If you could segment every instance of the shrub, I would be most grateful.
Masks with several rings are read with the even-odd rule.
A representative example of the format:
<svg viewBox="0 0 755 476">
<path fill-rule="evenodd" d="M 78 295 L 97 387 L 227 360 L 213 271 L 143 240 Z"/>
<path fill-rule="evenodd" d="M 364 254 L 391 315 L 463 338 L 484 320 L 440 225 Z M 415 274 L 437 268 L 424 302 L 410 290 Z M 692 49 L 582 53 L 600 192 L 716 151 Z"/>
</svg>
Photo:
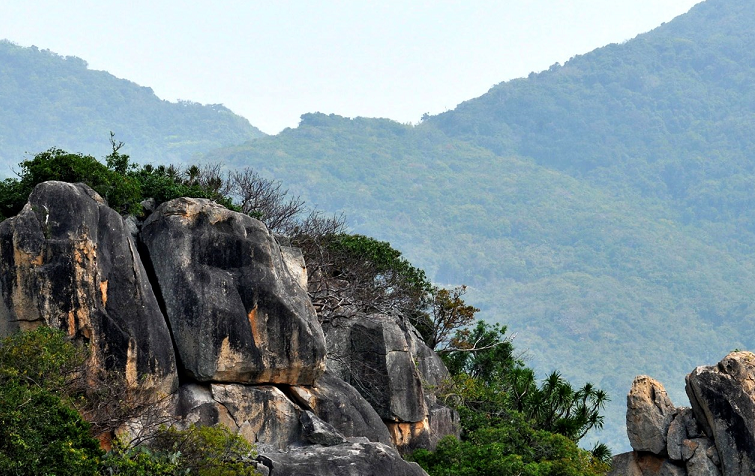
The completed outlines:
<svg viewBox="0 0 755 476">
<path fill-rule="evenodd" d="M 242 437 L 233 433 L 224 426 L 209 427 L 193 425 L 184 430 L 178 430 L 174 428 L 163 429 L 156 434 L 154 439 L 150 444 L 151 448 L 164 454 L 180 453 L 179 466 L 190 474 L 195 474 L 201 476 L 254 476 L 258 474 L 251 462 L 256 455 L 251 444 Z"/>
</svg>

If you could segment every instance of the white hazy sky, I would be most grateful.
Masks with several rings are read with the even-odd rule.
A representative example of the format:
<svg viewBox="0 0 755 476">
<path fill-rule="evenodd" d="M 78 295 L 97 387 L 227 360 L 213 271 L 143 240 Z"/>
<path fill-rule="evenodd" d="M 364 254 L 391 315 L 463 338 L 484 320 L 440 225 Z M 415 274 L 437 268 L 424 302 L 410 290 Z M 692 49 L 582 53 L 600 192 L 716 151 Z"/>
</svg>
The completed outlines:
<svg viewBox="0 0 755 476">
<path fill-rule="evenodd" d="M 34 46 L 85 59 L 92 69 L 103 70 L 151 88 L 164 100 L 187 99 L 204 103 L 222 103 L 267 133 L 276 133 L 286 127 L 296 127 L 300 114 L 317 111 L 348 116 L 386 117 L 402 122 L 417 122 L 423 113 L 437 114 L 485 92 L 496 83 L 538 71 L 606 44 L 627 40 L 685 12 L 701 0 L 549 0 L 383 1 L 131 0 L 0 0 L 0 36 L 23 46 Z"/>
</svg>

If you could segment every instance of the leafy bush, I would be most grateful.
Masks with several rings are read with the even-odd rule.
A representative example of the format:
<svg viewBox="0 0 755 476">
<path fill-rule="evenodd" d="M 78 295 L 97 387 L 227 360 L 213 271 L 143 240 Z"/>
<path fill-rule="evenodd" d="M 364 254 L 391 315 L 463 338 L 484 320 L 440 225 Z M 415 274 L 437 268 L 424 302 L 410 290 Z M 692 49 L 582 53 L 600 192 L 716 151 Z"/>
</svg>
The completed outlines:
<svg viewBox="0 0 755 476">
<path fill-rule="evenodd" d="M 189 474 L 195 474 L 201 476 L 254 476 L 258 474 L 251 462 L 257 455 L 251 444 L 242 437 L 233 433 L 224 426 L 209 427 L 193 425 L 184 430 L 178 430 L 174 428 L 165 428 L 158 432 L 150 443 L 150 447 L 155 451 L 164 454 L 179 454 L 178 463 L 179 468 Z"/>
<path fill-rule="evenodd" d="M 83 475 L 96 474 L 101 453 L 98 442 L 90 436 L 90 426 L 71 406 L 65 391 L 75 378 L 75 371 L 83 360 L 82 352 L 65 339 L 62 332 L 43 327 L 31 332 L 19 333 L 4 339 L 0 343 L 0 474 L 27 475 Z"/>
<path fill-rule="evenodd" d="M 457 331 L 455 337 L 456 349 L 442 355 L 452 375 L 452 380 L 435 389 L 442 401 L 456 409 L 461 417 L 462 441 L 449 437 L 440 442 L 435 452 L 419 450 L 412 457 L 432 475 L 588 475 L 605 474 L 611 453 L 605 445 L 599 445 L 591 452 L 578 448 L 577 443 L 589 429 L 603 425 L 601 411 L 607 398 L 604 392 L 588 384 L 576 390 L 555 371 L 541 385 L 537 384 L 534 372 L 517 357 L 505 327 L 479 321 L 475 327 Z"/>
</svg>

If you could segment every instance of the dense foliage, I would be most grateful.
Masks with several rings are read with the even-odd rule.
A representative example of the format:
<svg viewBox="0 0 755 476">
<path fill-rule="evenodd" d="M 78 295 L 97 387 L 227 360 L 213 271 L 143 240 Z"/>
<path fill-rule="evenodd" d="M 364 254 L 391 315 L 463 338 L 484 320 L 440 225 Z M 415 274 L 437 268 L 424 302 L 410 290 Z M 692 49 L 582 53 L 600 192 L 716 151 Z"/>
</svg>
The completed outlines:
<svg viewBox="0 0 755 476">
<path fill-rule="evenodd" d="M 183 171 L 171 166 L 153 166 L 149 164 L 138 166 L 129 161 L 129 156 L 118 152 L 121 145 L 114 142 L 111 154 L 106 157 L 106 165 L 89 155 L 69 153 L 55 148 L 38 154 L 33 158 L 19 163 L 20 170 L 16 179 L 6 179 L 0 183 L 0 220 L 15 215 L 20 211 L 35 186 L 44 181 L 55 180 L 73 183 L 82 182 L 90 186 L 105 199 L 110 207 L 121 213 L 141 214 L 140 202 L 148 198 L 154 198 L 157 204 L 179 197 L 209 198 L 229 207 L 233 207 L 232 201 L 218 191 L 219 184 L 212 185 L 197 181 L 198 168 L 194 166 Z"/>
<path fill-rule="evenodd" d="M 258 473 L 248 462 L 256 456 L 250 444 L 225 428 L 204 428 L 191 426 L 183 430 L 160 428 L 151 439 L 149 447 L 133 446 L 117 441 L 112 450 L 104 454 L 92 433 L 93 428 L 77 410 L 82 404 L 83 388 L 75 384 L 85 372 L 86 349 L 70 343 L 61 331 L 43 327 L 36 330 L 12 335 L 0 340 L 0 474 L 19 476 L 57 475 L 70 476 L 101 475 L 144 476 L 148 475 L 251 476 Z M 115 400 L 101 402 L 106 406 L 119 407 L 123 402 Z"/>
<path fill-rule="evenodd" d="M 242 142 L 264 135 L 245 120 L 221 105 L 202 105 L 188 101 L 173 103 L 159 99 L 151 89 L 117 78 L 106 72 L 90 70 L 82 59 L 69 56 L 65 57 L 35 47 L 24 48 L 3 40 L 0 44 L 0 117 L 4 118 L 0 123 L 0 176 L 6 175 L 26 152 L 35 153 L 47 149 L 53 144 L 67 150 L 106 153 L 106 141 L 109 130 L 116 130 L 122 138 L 134 145 L 133 151 L 143 158 L 152 160 L 187 161 L 194 155 L 218 147 Z"/>
<path fill-rule="evenodd" d="M 77 476 L 97 474 L 100 454 L 99 443 L 91 437 L 89 424 L 72 408 L 66 391 L 83 360 L 81 352 L 63 339 L 62 333 L 46 328 L 33 332 L 13 335 L 0 342 L 0 473 L 19 476 L 49 474 Z"/>
<path fill-rule="evenodd" d="M 755 4 L 745 0 L 709 0 L 695 6 L 691 12 L 635 39 L 602 48 L 527 78 L 501 83 L 482 96 L 414 126 L 383 120 L 305 113 L 298 128 L 208 155 L 231 165 L 250 166 L 266 176 L 280 179 L 309 202 L 333 212 L 343 211 L 355 232 L 393 243 L 435 283 L 468 285 L 468 295 L 489 322 L 505 322 L 517 334 L 520 345 L 534 349 L 531 364 L 542 377 L 558 367 L 569 380 L 593 381 L 614 395 L 625 395 L 635 374 L 649 374 L 663 381 L 676 403 L 684 405 L 683 376 L 700 363 L 714 362 L 730 349 L 755 347 L 755 259 L 755 195 L 751 186 L 755 179 L 755 33 Z M 623 402 L 617 399 L 607 407 L 605 439 L 616 449 L 626 448 Z"/>
<path fill-rule="evenodd" d="M 459 412 L 463 429 L 461 441 L 449 436 L 440 442 L 435 452 L 419 450 L 412 455 L 432 476 L 455 475 L 496 476 L 519 475 L 590 475 L 605 474 L 610 453 L 606 445 L 596 445 L 591 453 L 576 446 L 590 428 L 602 426 L 603 418 L 600 414 L 607 399 L 605 393 L 588 383 L 576 390 L 558 374 L 554 373 L 538 385 L 533 371 L 516 356 L 510 339 L 506 336 L 504 327 L 479 321 L 475 327 L 457 331 L 458 349 L 443 354 L 453 379 L 435 390 L 440 398 Z"/>
<path fill-rule="evenodd" d="M 233 433 L 225 427 L 204 427 L 192 425 L 183 431 L 173 428 L 163 428 L 156 432 L 149 445 L 132 447 L 124 446 L 118 442 L 103 458 L 101 471 L 108 476 L 171 476 L 186 475 L 209 476 L 254 476 L 259 474 L 250 462 L 256 455 L 251 445 L 242 437 Z"/>
</svg>

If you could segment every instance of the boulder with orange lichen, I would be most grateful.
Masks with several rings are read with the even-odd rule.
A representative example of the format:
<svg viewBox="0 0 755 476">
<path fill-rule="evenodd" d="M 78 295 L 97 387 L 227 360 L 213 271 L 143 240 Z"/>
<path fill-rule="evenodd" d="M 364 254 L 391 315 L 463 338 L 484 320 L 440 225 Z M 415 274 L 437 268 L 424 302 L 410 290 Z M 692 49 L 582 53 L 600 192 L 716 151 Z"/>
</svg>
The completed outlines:
<svg viewBox="0 0 755 476">
<path fill-rule="evenodd" d="M 21 212 L 0 225 L 0 334 L 6 335 L 15 331 L 46 325 L 63 330 L 73 337 L 91 344 L 90 363 L 97 367 L 122 372 L 130 384 L 148 384 L 165 394 L 173 392 L 178 384 L 175 360 L 169 331 L 149 282 L 136 246 L 125 229 L 122 217 L 107 206 L 102 198 L 87 185 L 59 182 L 45 182 L 36 187 Z"/>
<path fill-rule="evenodd" d="M 201 382 L 224 382 L 260 384 L 312 385 L 325 369 L 325 341 L 314 310 L 306 292 L 286 265 L 280 247 L 272 235 L 260 221 L 204 199 L 180 198 L 163 204 L 144 222 L 140 237 L 146 248 L 172 332 L 181 369 L 187 378 Z"/>
</svg>

